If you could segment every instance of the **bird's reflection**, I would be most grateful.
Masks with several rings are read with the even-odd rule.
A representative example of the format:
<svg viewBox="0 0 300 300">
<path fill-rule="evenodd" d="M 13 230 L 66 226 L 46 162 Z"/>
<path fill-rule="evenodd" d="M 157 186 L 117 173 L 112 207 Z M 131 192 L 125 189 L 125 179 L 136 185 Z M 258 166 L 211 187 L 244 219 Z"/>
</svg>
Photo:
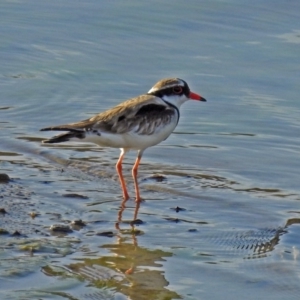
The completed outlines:
<svg viewBox="0 0 300 300">
<path fill-rule="evenodd" d="M 144 233 L 137 221 L 137 216 L 140 204 L 136 203 L 134 211 L 134 216 L 133 221 L 126 221 L 122 219 L 123 213 L 126 208 L 126 201 L 123 201 L 118 214 L 118 218 L 115 224 L 116 233 L 115 238 L 112 242 L 104 244 L 101 242 L 100 248 L 110 252 L 106 255 L 101 255 L 95 258 L 84 258 L 77 262 L 68 266 L 74 273 L 82 276 L 96 287 L 103 288 L 107 287 L 112 288 L 128 297 L 128 298 L 141 300 L 145 299 L 176 299 L 181 297 L 178 294 L 167 289 L 169 282 L 164 278 L 165 271 L 162 267 L 166 257 L 172 256 L 172 253 L 156 249 L 149 249 L 138 246 L 138 238 Z"/>
<path fill-rule="evenodd" d="M 132 239 L 132 244 L 135 248 L 136 247 L 138 246 L 137 241 L 137 234 L 141 233 L 140 232 L 139 230 L 136 230 L 135 225 L 137 218 L 138 213 L 140 206 L 140 202 L 136 202 L 134 213 L 133 221 L 129 222 L 130 227 L 131 227 L 129 232 L 133 233 L 131 234 Z M 121 242 L 122 236 L 122 234 L 126 234 L 127 231 L 128 233 L 128 230 L 122 230 L 120 224 L 121 226 L 123 214 L 124 210 L 125 212 L 127 200 L 123 200 L 119 211 L 118 214 L 118 221 L 116 222 L 115 227 L 118 232 L 118 241 Z M 134 265 L 131 265 L 129 269 L 124 272 L 125 274 L 129 275 L 134 273 L 135 267 Z"/>
<path fill-rule="evenodd" d="M 126 207 L 127 200 L 123 200 L 121 204 L 120 209 L 118 213 L 118 220 L 117 218 L 118 222 L 116 223 L 118 223 L 122 222 L 123 212 L 125 211 Z M 133 222 L 134 224 L 137 219 L 138 214 L 140 206 L 140 203 L 142 202 L 135 202 L 135 208 L 134 213 L 133 220 L 132 224 Z"/>
</svg>

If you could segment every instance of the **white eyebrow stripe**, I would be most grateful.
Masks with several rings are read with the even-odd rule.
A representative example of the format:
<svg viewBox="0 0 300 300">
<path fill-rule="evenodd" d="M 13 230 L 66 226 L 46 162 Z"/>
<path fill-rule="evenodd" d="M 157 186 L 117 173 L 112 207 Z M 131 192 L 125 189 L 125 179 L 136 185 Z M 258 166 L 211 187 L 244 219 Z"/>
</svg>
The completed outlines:
<svg viewBox="0 0 300 300">
<path fill-rule="evenodd" d="M 170 88 L 175 86 L 179 86 L 184 87 L 184 84 L 181 82 L 179 82 L 175 84 L 165 85 L 164 86 L 160 88 L 156 88 L 152 87 L 148 92 L 149 93 L 155 92 L 159 90 Z"/>
</svg>

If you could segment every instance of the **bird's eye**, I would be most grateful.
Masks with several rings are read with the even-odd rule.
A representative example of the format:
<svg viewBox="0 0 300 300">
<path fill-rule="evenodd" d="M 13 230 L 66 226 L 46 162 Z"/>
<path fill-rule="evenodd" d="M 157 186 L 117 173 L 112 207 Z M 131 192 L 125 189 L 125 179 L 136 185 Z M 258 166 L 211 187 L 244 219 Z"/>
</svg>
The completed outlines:
<svg viewBox="0 0 300 300">
<path fill-rule="evenodd" d="M 182 87 L 176 86 L 178 87 L 174 87 L 173 90 L 173 92 L 176 94 L 181 94 L 182 92 Z"/>
</svg>

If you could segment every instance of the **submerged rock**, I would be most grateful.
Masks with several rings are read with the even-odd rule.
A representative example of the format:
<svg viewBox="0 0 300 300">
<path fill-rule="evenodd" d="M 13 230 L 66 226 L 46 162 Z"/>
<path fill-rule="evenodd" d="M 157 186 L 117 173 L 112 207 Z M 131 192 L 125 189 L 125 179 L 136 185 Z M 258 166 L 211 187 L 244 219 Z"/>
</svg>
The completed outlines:
<svg viewBox="0 0 300 300">
<path fill-rule="evenodd" d="M 70 225 L 73 230 L 81 230 L 85 225 L 86 227 L 86 223 L 85 223 L 80 219 L 76 220 L 71 221 Z"/>
<path fill-rule="evenodd" d="M 63 194 L 63 197 L 70 198 L 86 199 L 88 199 L 88 198 L 87 196 L 75 193 L 66 193 L 68 194 Z"/>
<path fill-rule="evenodd" d="M 13 236 L 21 236 L 21 233 L 17 230 L 13 232 L 12 235 Z"/>
<path fill-rule="evenodd" d="M 5 229 L 1 228 L 0 228 L 0 235 L 5 235 L 10 233 Z"/>
<path fill-rule="evenodd" d="M 0 173 L 0 183 L 7 183 L 11 180 L 9 176 L 8 175 L 4 173 Z"/>
<path fill-rule="evenodd" d="M 167 181 L 167 177 L 161 174 L 154 174 L 142 180 L 145 181 L 152 180 L 158 182 L 160 182 Z"/>
<path fill-rule="evenodd" d="M 141 225 L 145 223 L 140 219 L 137 219 L 132 221 L 129 223 L 132 225 Z"/>
<path fill-rule="evenodd" d="M 114 233 L 111 231 L 107 231 L 105 232 L 100 232 L 95 235 L 101 236 L 112 237 L 114 236 Z"/>
<path fill-rule="evenodd" d="M 75 220 L 71 221 L 71 225 L 77 226 L 81 226 L 82 227 L 87 225 L 80 219 L 79 220 Z"/>
<path fill-rule="evenodd" d="M 181 211 L 185 211 L 187 209 L 182 208 L 177 206 L 178 207 L 172 208 L 171 209 L 176 211 L 177 213 Z"/>
<path fill-rule="evenodd" d="M 74 231 L 70 228 L 70 226 L 69 225 L 61 224 L 54 224 L 52 225 L 51 225 L 49 229 L 54 232 L 66 233 L 70 233 Z"/>
</svg>

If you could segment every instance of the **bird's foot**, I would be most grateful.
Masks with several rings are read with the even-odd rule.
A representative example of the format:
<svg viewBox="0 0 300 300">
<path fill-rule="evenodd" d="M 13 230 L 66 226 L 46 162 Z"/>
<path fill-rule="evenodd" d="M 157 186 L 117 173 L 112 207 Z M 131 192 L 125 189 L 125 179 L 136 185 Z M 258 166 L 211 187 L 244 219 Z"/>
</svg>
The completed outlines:
<svg viewBox="0 0 300 300">
<path fill-rule="evenodd" d="M 123 196 L 123 200 L 126 202 L 129 198 L 130 200 L 130 197 L 128 193 L 124 193 Z"/>
<path fill-rule="evenodd" d="M 130 197 L 127 190 L 126 186 L 122 186 L 122 192 L 124 201 L 127 201 Z"/>
<path fill-rule="evenodd" d="M 146 200 L 140 197 L 136 197 L 135 201 L 136 203 L 140 203 L 145 201 Z"/>
</svg>

